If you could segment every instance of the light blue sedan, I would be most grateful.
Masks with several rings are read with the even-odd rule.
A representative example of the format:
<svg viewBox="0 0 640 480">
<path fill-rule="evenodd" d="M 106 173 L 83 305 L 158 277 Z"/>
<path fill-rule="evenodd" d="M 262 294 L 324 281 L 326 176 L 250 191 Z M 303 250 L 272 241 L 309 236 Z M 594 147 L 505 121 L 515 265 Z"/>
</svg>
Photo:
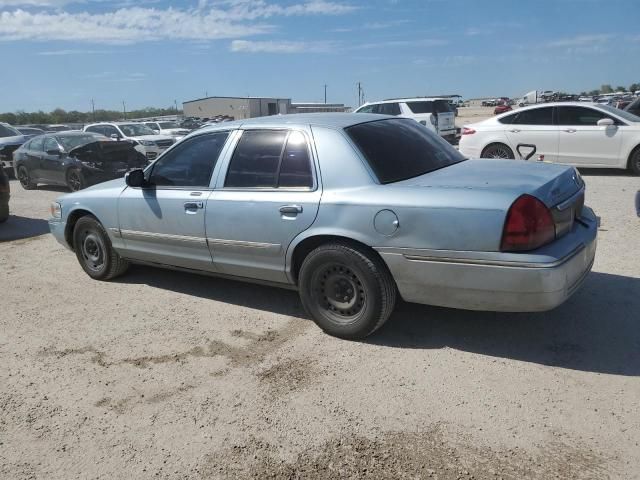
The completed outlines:
<svg viewBox="0 0 640 480">
<path fill-rule="evenodd" d="M 378 329 L 391 314 L 398 295 L 406 301 L 464 309 L 517 312 L 550 310 L 563 302 L 578 289 L 590 270 L 595 256 L 597 223 L 593 211 L 584 205 L 584 183 L 575 168 L 561 165 L 509 160 L 468 160 L 448 144 L 413 120 L 366 114 L 317 114 L 278 116 L 222 124 L 194 132 L 175 145 L 144 170 L 131 170 L 125 178 L 104 183 L 59 198 L 52 206 L 51 231 L 60 243 L 73 250 L 86 273 L 97 280 L 108 280 L 124 273 L 131 262 L 180 269 L 297 289 L 306 310 L 324 331 L 343 338 L 363 338 Z"/>
</svg>

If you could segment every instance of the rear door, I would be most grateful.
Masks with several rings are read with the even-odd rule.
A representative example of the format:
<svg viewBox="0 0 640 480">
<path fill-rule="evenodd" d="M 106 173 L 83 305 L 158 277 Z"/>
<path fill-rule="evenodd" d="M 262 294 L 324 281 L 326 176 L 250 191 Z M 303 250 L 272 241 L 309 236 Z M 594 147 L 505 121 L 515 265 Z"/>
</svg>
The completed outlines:
<svg viewBox="0 0 640 480">
<path fill-rule="evenodd" d="M 26 161 L 25 164 L 32 180 L 43 178 L 40 164 L 43 153 L 44 143 L 44 136 L 34 138 L 29 144 L 28 148 L 25 152 Z"/>
<path fill-rule="evenodd" d="M 509 141 L 514 154 L 519 159 L 517 151 L 519 145 L 535 145 L 536 153 L 532 160 L 538 160 L 542 154 L 544 161 L 556 163 L 558 160 L 559 137 L 558 126 L 554 124 L 553 113 L 553 107 L 548 107 L 534 108 L 521 111 L 515 115 L 511 124 L 504 125 L 506 135 Z M 522 146 L 521 150 L 524 155 L 530 150 Z"/>
<path fill-rule="evenodd" d="M 321 193 L 310 140 L 310 130 L 266 129 L 239 131 L 236 146 L 218 178 L 216 189 L 208 199 L 206 213 L 206 229 L 207 237 L 216 268 L 226 274 L 283 283 L 288 281 L 285 271 L 285 254 L 293 238 L 311 226 L 317 214 Z"/>
<path fill-rule="evenodd" d="M 617 167 L 621 165 L 620 153 L 624 124 L 603 112 L 586 106 L 557 106 L 559 130 L 559 162 L 578 166 L 607 167 Z M 604 118 L 610 118 L 616 124 L 608 126 L 598 126 L 597 122 Z"/>
</svg>

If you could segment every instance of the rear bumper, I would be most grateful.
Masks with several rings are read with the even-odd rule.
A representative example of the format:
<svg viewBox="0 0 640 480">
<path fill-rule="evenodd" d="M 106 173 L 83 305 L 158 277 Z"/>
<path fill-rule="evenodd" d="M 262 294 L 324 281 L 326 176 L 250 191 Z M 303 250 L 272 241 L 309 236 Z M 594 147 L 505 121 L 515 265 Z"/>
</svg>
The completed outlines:
<svg viewBox="0 0 640 480">
<path fill-rule="evenodd" d="M 573 232 L 567 235 L 572 246 L 572 250 L 557 258 L 550 258 L 547 252 L 538 259 L 533 255 L 527 255 L 527 262 L 514 262 L 512 254 L 504 254 L 503 261 L 494 256 L 493 260 L 469 258 L 469 252 L 465 257 L 454 258 L 450 253 L 445 257 L 425 254 L 426 251 L 402 249 L 378 249 L 393 275 L 401 295 L 404 301 L 471 310 L 518 312 L 529 312 L 550 310 L 560 305 L 579 289 L 592 267 L 595 258 L 597 223 L 590 209 L 583 224 L 577 224 Z M 570 243 L 565 240 L 564 245 Z"/>
</svg>

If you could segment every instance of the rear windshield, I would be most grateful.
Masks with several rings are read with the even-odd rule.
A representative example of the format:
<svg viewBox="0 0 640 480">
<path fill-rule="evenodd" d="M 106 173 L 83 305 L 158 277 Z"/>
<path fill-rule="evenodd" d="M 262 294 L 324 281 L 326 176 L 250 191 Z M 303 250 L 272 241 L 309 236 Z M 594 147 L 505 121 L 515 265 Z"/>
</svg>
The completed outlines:
<svg viewBox="0 0 640 480">
<path fill-rule="evenodd" d="M 444 100 L 427 100 L 423 101 L 416 101 L 406 102 L 407 105 L 414 114 L 439 113 L 451 112 L 453 111 L 448 101 Z"/>
<path fill-rule="evenodd" d="M 411 119 L 389 119 L 355 125 L 345 129 L 348 135 L 355 143 L 367 161 L 380 182 L 386 184 L 408 179 L 463 161 L 465 157 L 438 136 L 430 132 L 426 127 Z"/>
</svg>

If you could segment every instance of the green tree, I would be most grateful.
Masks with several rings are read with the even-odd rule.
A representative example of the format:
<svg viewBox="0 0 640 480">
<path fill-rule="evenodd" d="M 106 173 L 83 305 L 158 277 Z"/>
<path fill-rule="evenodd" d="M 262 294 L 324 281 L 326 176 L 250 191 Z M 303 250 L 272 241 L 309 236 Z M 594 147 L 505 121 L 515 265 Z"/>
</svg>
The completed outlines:
<svg viewBox="0 0 640 480">
<path fill-rule="evenodd" d="M 610 84 L 605 84 L 601 86 L 600 91 L 602 94 L 613 93 L 613 89 Z"/>
<path fill-rule="evenodd" d="M 640 83 L 634 83 L 629 86 L 629 90 L 630 92 L 634 92 L 640 90 Z"/>
<path fill-rule="evenodd" d="M 626 91 L 626 87 L 622 86 L 617 86 L 615 90 L 615 92 L 624 92 Z"/>
</svg>

